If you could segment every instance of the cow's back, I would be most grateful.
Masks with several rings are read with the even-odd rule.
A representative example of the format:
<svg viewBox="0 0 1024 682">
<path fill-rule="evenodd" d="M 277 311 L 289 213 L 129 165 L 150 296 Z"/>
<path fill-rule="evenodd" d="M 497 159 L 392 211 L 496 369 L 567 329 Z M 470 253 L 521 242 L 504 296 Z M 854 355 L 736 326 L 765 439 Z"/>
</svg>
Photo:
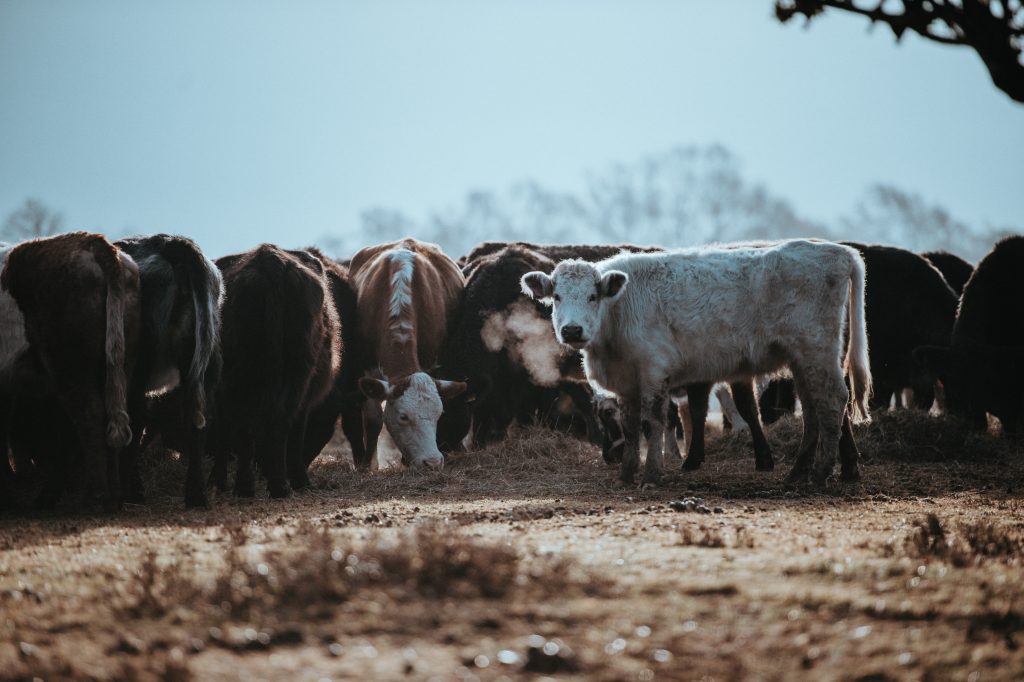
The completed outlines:
<svg viewBox="0 0 1024 682">
<path fill-rule="evenodd" d="M 223 308 L 221 337 L 223 357 L 224 408 L 242 418 L 282 409 L 291 412 L 298 410 L 304 402 L 314 358 L 320 351 L 315 331 L 322 327 L 325 303 L 324 279 L 295 257 L 272 245 L 262 245 L 249 253 L 217 260 L 217 265 L 222 268 L 226 292 Z"/>
<path fill-rule="evenodd" d="M 412 277 L 408 290 L 399 296 L 408 302 L 415 334 L 419 367 L 429 369 L 438 360 L 449 323 L 457 313 L 460 294 L 465 285 L 465 278 L 456 264 L 435 246 L 410 239 L 363 249 L 353 257 L 350 272 L 358 297 L 358 312 L 361 342 L 364 346 L 367 365 L 378 363 L 391 342 L 386 332 L 397 311 L 391 299 L 395 268 L 401 265 L 394 260 L 412 259 Z"/>
<path fill-rule="evenodd" d="M 796 240 L 768 245 L 691 248 L 657 253 L 625 254 L 597 263 L 598 271 L 620 270 L 630 277 L 622 296 L 609 306 L 587 358 L 588 373 L 613 371 L 619 357 L 626 361 L 624 368 L 637 363 L 657 363 L 692 382 L 728 380 L 732 377 L 770 372 L 786 364 L 788 354 L 782 345 L 799 339 L 822 325 L 822 315 L 842 316 L 853 268 L 860 257 L 852 248 L 827 242 Z M 614 378 L 611 384 L 597 377 L 596 381 L 615 391 Z"/>
<path fill-rule="evenodd" d="M 956 255 L 946 251 L 931 251 L 922 254 L 930 263 L 938 269 L 958 297 L 963 293 L 963 289 L 973 273 L 974 267 L 971 263 Z"/>
<path fill-rule="evenodd" d="M 953 345 L 1020 346 L 1024 337 L 1024 236 L 1015 236 L 1001 240 L 980 262 L 965 287 L 953 333 Z"/>
</svg>

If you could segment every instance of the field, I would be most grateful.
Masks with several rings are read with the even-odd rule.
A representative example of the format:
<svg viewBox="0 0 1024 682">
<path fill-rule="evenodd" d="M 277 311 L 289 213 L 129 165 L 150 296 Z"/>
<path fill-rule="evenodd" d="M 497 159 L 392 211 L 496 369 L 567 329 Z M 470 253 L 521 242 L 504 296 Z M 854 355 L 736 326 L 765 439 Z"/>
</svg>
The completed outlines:
<svg viewBox="0 0 1024 682">
<path fill-rule="evenodd" d="M 674 461 L 663 487 L 650 491 L 621 487 L 595 448 L 548 432 L 522 430 L 501 445 L 453 457 L 443 471 L 351 472 L 342 446 L 334 447 L 313 466 L 314 489 L 284 501 L 216 499 L 208 512 L 181 509 L 181 466 L 169 460 L 155 462 L 150 504 L 105 517 L 71 512 L 3 517 L 0 529 L 0 677 L 60 679 L 472 679 L 538 678 L 618 680 L 759 679 L 1024 679 L 1024 452 L 991 435 L 969 435 L 953 422 L 920 414 L 890 413 L 857 430 L 864 459 L 862 484 L 818 490 L 785 488 L 785 461 L 769 474 L 756 473 L 745 434 L 714 434 L 703 470 L 683 475 Z M 800 424 L 791 418 L 768 429 L 778 460 L 795 449 Z"/>
</svg>

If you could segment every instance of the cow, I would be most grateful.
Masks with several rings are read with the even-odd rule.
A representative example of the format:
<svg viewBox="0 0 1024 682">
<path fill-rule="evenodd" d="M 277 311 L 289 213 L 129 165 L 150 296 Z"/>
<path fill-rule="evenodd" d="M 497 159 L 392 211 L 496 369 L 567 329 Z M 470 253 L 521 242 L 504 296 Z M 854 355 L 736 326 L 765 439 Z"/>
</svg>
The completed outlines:
<svg viewBox="0 0 1024 682">
<path fill-rule="evenodd" d="M 648 254 L 623 254 L 595 264 L 577 260 L 562 261 L 550 275 L 540 271 L 525 274 L 521 282 L 524 292 L 553 304 L 552 322 L 559 341 L 583 352 L 588 379 L 621 397 L 626 441 L 620 478 L 631 483 L 639 467 L 639 440 L 643 421 L 651 425 L 644 484 L 657 485 L 662 475 L 662 443 L 670 392 L 688 384 L 725 380 L 746 382 L 789 365 L 805 408 L 804 436 L 789 482 L 803 482 L 813 470 L 815 483 L 823 485 L 834 469 L 837 450 L 841 450 L 843 480 L 859 479 L 855 447 L 839 447 L 849 437 L 849 414 L 867 419 L 871 383 L 864 313 L 864 263 L 857 251 L 839 244 L 794 239 L 769 246 L 705 247 Z M 844 326 L 849 318 L 849 343 L 844 345 Z"/>
<path fill-rule="evenodd" d="M 323 401 L 310 412 L 302 457 L 307 464 L 311 463 L 333 436 L 340 415 L 342 429 L 351 447 L 354 466 L 363 469 L 368 468 L 374 456 L 383 418 L 378 404 L 365 398 L 359 388 L 361 348 L 358 325 L 357 294 L 350 277 L 349 267 L 322 254 L 318 249 L 312 247 L 305 249 L 319 258 L 323 263 L 340 323 L 344 359 L 331 390 Z"/>
<path fill-rule="evenodd" d="M 870 362 L 873 386 L 872 408 L 887 408 L 894 397 L 899 406 L 904 388 L 913 390 L 913 404 L 920 409 L 928 410 L 934 401 L 935 375 L 921 367 L 913 358 L 913 350 L 919 346 L 945 343 L 949 338 L 956 315 L 957 297 L 938 270 L 926 258 L 899 247 L 843 242 L 859 251 L 864 261 L 866 270 L 865 316 L 870 343 Z"/>
<path fill-rule="evenodd" d="M 442 400 L 454 398 L 468 388 L 465 382 L 437 379 L 428 374 L 438 360 L 450 322 L 456 313 L 465 278 L 458 266 L 435 245 L 407 239 L 362 249 L 352 258 L 350 274 L 356 289 L 363 375 L 359 380 L 360 390 L 371 400 L 379 404 L 386 401 L 383 423 L 400 451 L 403 464 L 441 468 L 445 460 L 436 443 L 437 422 L 443 410 Z"/>
<path fill-rule="evenodd" d="M 322 261 L 306 251 L 287 251 L 265 243 L 250 251 L 217 259 L 216 264 L 221 271 L 225 288 L 221 332 L 223 375 L 217 398 L 222 444 L 215 463 L 214 480 L 220 488 L 226 484 L 226 460 L 229 449 L 238 459 L 234 493 L 242 498 L 255 496 L 254 461 L 262 467 L 271 497 L 281 498 L 308 485 L 303 445 L 309 413 L 331 391 L 341 360 L 339 321 Z"/>
<path fill-rule="evenodd" d="M 470 390 L 447 402 L 438 426 L 438 445 L 442 451 L 457 450 L 471 427 L 474 446 L 480 446 L 503 439 L 512 422 L 531 423 L 537 421 L 555 427 L 581 428 L 582 434 L 599 444 L 601 436 L 593 408 L 593 393 L 583 380 L 579 354 L 559 344 L 551 330 L 549 310 L 521 293 L 519 287 L 520 277 L 533 270 L 542 269 L 550 273 L 555 263 L 540 253 L 521 245 L 513 245 L 474 260 L 453 324 L 443 350 L 438 375 L 450 379 L 464 379 Z"/>
<path fill-rule="evenodd" d="M 974 271 L 974 267 L 971 263 L 952 253 L 940 250 L 927 252 L 920 254 L 941 272 L 946 281 L 958 297 L 962 295 L 964 287 Z"/>
<path fill-rule="evenodd" d="M 119 240 L 114 244 L 133 258 L 139 269 L 141 284 L 141 326 L 134 377 L 129 390 L 129 409 L 134 437 L 122 456 L 125 461 L 125 500 L 142 503 L 143 493 L 137 460 L 142 437 L 149 423 L 146 397 L 167 392 L 181 385 L 181 399 L 176 402 L 178 425 L 186 440 L 182 453 L 188 461 L 184 499 L 187 507 L 207 506 L 202 463 L 205 452 L 207 413 L 207 387 L 213 388 L 217 382 L 219 344 L 220 312 L 223 297 L 221 273 L 193 241 L 184 237 L 158 234 Z"/>
<path fill-rule="evenodd" d="M 19 382 L 15 379 L 16 365 L 28 350 L 24 318 L 14 298 L 5 290 L 0 290 L 0 454 L 0 508 L 7 506 L 10 498 L 13 494 L 14 476 L 8 452 L 8 428 L 11 423 L 10 418 L 14 402 L 14 391 Z M 0 270 L 13 246 L 0 243 Z"/>
<path fill-rule="evenodd" d="M 0 286 L 12 296 L 23 316 L 30 360 L 41 373 L 73 427 L 83 459 L 85 492 L 109 510 L 119 507 L 121 502 L 119 453 L 132 439 L 127 397 L 134 366 L 139 324 L 139 270 L 132 258 L 98 234 L 76 232 L 24 242 L 9 250 L 0 279 Z"/>
<path fill-rule="evenodd" d="M 914 352 L 917 360 L 937 374 L 944 388 L 947 409 L 953 414 L 965 418 L 975 429 L 984 430 L 987 426 L 986 412 L 998 418 L 1006 436 L 1021 437 L 1024 426 L 1024 299 L 1024 236 L 1011 236 L 999 241 L 979 263 L 964 289 L 950 339 L 947 343 L 922 346 Z"/>
</svg>

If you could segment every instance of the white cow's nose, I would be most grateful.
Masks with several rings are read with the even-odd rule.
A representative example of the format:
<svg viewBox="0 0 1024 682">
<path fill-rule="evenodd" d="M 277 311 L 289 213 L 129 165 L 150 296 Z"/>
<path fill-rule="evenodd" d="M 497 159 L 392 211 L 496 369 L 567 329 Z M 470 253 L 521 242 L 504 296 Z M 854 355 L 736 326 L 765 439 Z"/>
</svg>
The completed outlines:
<svg viewBox="0 0 1024 682">
<path fill-rule="evenodd" d="M 443 469 L 444 463 L 444 458 L 439 454 L 425 458 L 420 462 L 422 466 L 438 470 Z"/>
</svg>

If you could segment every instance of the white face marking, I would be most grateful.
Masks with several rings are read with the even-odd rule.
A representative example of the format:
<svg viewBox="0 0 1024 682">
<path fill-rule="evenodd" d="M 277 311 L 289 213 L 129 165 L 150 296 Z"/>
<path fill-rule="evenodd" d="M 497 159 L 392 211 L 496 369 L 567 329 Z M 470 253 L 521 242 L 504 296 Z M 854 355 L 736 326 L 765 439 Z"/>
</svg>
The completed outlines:
<svg viewBox="0 0 1024 682">
<path fill-rule="evenodd" d="M 436 433 L 437 423 L 442 411 L 442 402 L 433 378 L 422 372 L 411 375 L 409 385 L 399 397 L 387 400 L 384 412 L 384 424 L 402 455 L 403 463 L 409 466 L 425 465 L 441 468 L 444 461 L 436 443 Z"/>
<path fill-rule="evenodd" d="M 415 254 L 411 250 L 395 248 L 387 252 L 385 256 L 389 261 L 397 265 L 391 279 L 391 295 L 389 313 L 392 318 L 400 317 L 402 313 L 412 303 L 412 283 Z"/>
</svg>

